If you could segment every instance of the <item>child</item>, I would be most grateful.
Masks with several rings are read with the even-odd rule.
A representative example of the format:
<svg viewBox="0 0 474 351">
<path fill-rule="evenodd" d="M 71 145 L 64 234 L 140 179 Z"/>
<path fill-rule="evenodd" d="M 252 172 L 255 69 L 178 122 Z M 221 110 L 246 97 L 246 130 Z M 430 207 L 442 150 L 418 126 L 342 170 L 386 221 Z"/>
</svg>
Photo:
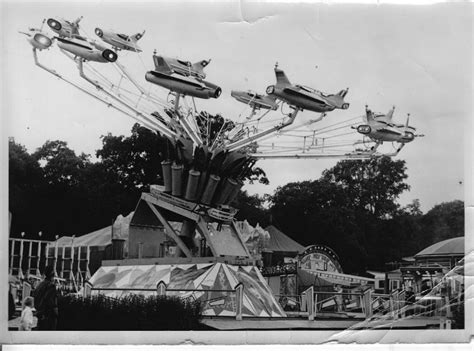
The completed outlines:
<svg viewBox="0 0 474 351">
<path fill-rule="evenodd" d="M 20 325 L 19 330 L 22 331 L 31 331 L 33 326 L 33 307 L 34 301 L 32 297 L 26 297 L 24 301 L 24 308 L 21 314 Z"/>
</svg>

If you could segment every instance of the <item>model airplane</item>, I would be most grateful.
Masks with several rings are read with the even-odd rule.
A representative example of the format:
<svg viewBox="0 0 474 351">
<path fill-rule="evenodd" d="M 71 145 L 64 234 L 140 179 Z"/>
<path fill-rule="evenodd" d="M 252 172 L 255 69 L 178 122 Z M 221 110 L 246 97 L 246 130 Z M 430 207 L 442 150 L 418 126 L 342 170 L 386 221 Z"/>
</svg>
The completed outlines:
<svg viewBox="0 0 474 351">
<path fill-rule="evenodd" d="M 338 93 L 328 95 L 314 89 L 304 86 L 291 84 L 284 72 L 275 65 L 276 85 L 271 85 L 267 87 L 266 91 L 268 95 L 275 97 L 298 109 L 324 113 L 336 109 L 348 109 L 350 104 L 343 101 L 349 89 L 342 90 Z"/>
<path fill-rule="evenodd" d="M 52 44 L 52 39 L 39 29 L 33 28 L 29 28 L 29 32 L 24 32 L 20 31 L 19 33 L 24 34 L 28 37 L 28 42 L 35 48 L 41 50 L 49 48 Z"/>
<path fill-rule="evenodd" d="M 131 36 L 110 31 L 103 30 L 100 28 L 95 28 L 95 34 L 99 37 L 105 42 L 109 44 L 114 48 L 120 50 L 126 50 L 139 52 L 143 51 L 137 46 L 137 41 L 141 39 L 145 32 L 135 34 Z"/>
<path fill-rule="evenodd" d="M 117 53 L 98 44 L 93 42 L 89 42 L 88 40 L 83 37 L 77 35 L 72 38 L 62 38 L 60 37 L 56 38 L 58 41 L 58 46 L 62 49 L 76 56 L 81 58 L 86 61 L 107 62 L 115 62 L 118 57 Z"/>
<path fill-rule="evenodd" d="M 79 30 L 79 23 L 83 18 L 82 16 L 72 22 L 63 19 L 59 19 L 49 18 L 47 21 L 48 26 L 56 33 L 57 33 L 59 37 L 67 37 L 71 38 L 80 35 Z"/>
<path fill-rule="evenodd" d="M 169 74 L 174 73 L 184 76 L 189 76 L 197 78 L 199 80 L 205 79 L 206 75 L 203 70 L 210 62 L 212 60 L 202 60 L 193 64 L 192 62 L 167 57 L 154 55 L 153 58 L 156 66 L 160 66 L 163 71 L 169 72 Z"/>
<path fill-rule="evenodd" d="M 244 92 L 246 91 L 235 91 L 231 91 L 231 96 L 235 98 L 238 101 L 248 105 L 256 110 L 260 109 L 264 109 L 275 110 L 279 107 L 274 96 L 262 95 L 255 92 L 250 91 Z"/>
<path fill-rule="evenodd" d="M 222 92 L 221 88 L 216 85 L 206 81 L 199 79 L 193 75 L 189 76 L 182 75 L 171 68 L 163 57 L 154 55 L 155 70 L 147 72 L 145 76 L 146 80 L 153 83 L 161 86 L 179 94 L 191 96 L 205 99 L 214 98 L 218 98 Z"/>
<path fill-rule="evenodd" d="M 418 136 L 424 136 L 415 134 L 416 128 L 409 126 L 409 114 L 405 124 L 397 124 L 392 121 L 393 114 L 395 107 L 394 107 L 386 114 L 375 113 L 370 110 L 366 104 L 366 123 L 352 128 L 355 128 L 359 133 L 367 136 L 371 139 L 376 142 L 375 147 L 371 150 L 375 150 L 378 146 L 384 142 L 397 142 L 403 145 L 412 141 Z"/>
</svg>

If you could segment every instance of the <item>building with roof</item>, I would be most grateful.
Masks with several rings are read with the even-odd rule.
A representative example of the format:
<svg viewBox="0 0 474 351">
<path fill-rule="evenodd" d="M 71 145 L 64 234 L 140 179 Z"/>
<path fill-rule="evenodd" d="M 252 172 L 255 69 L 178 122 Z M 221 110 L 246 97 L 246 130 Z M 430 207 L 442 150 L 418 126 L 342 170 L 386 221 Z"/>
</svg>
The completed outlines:
<svg viewBox="0 0 474 351">
<path fill-rule="evenodd" d="M 393 290 L 399 288 L 410 286 L 418 293 L 425 293 L 429 291 L 439 284 L 447 276 L 451 276 L 451 271 L 456 271 L 456 279 L 450 279 L 449 289 L 451 293 L 455 293 L 459 291 L 463 282 L 460 278 L 462 275 L 463 259 L 465 254 L 464 247 L 464 236 L 444 240 L 429 246 L 417 253 L 411 258 L 404 259 L 400 264 L 399 268 L 387 273 L 388 290 Z"/>
</svg>

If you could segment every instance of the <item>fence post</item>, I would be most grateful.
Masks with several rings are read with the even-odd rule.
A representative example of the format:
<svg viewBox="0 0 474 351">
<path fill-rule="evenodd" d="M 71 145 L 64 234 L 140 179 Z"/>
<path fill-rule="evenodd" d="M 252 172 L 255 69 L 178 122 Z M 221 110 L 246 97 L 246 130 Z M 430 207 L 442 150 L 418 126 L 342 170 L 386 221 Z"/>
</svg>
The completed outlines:
<svg viewBox="0 0 474 351">
<path fill-rule="evenodd" d="M 373 290 L 369 289 L 364 292 L 365 311 L 366 313 L 366 318 L 368 318 L 372 317 L 373 313 L 372 308 L 372 291 Z"/>
<path fill-rule="evenodd" d="M 314 301 L 314 288 L 315 287 L 311 286 L 303 292 L 306 298 L 306 304 L 308 312 L 308 320 L 313 321 L 315 312 L 314 313 L 315 308 Z"/>
<path fill-rule="evenodd" d="M 445 296 L 445 300 L 444 302 L 446 307 L 445 312 L 446 310 L 446 316 L 447 318 L 451 318 L 452 317 L 450 301 L 449 302 L 449 297 L 447 296 Z"/>
<path fill-rule="evenodd" d="M 306 291 L 304 291 L 303 293 L 302 291 L 301 297 L 301 301 L 300 310 L 301 312 L 305 312 L 307 308 L 307 300 Z"/>
<path fill-rule="evenodd" d="M 10 261 L 10 267 L 9 274 L 12 275 L 13 275 L 13 269 L 15 253 L 15 244 L 16 240 L 15 239 L 11 239 L 12 241 L 12 245 Z"/>
<path fill-rule="evenodd" d="M 166 296 L 166 284 L 162 281 L 160 281 L 157 285 L 157 295 L 160 296 Z"/>
<path fill-rule="evenodd" d="M 240 321 L 241 319 L 242 321 L 242 315 L 243 297 L 243 293 L 244 285 L 241 283 L 240 283 L 235 287 L 236 297 L 236 320 Z"/>
<path fill-rule="evenodd" d="M 93 287 L 91 283 L 87 281 L 87 282 L 84 283 L 83 297 L 89 297 L 91 296 L 92 288 Z"/>
<path fill-rule="evenodd" d="M 389 297 L 389 308 L 391 317 L 393 318 L 395 313 L 394 298 L 392 294 L 390 294 Z"/>
<path fill-rule="evenodd" d="M 32 291 L 31 284 L 28 282 L 24 281 L 23 283 L 22 296 L 23 300 L 27 297 L 31 295 L 31 289 Z"/>
</svg>

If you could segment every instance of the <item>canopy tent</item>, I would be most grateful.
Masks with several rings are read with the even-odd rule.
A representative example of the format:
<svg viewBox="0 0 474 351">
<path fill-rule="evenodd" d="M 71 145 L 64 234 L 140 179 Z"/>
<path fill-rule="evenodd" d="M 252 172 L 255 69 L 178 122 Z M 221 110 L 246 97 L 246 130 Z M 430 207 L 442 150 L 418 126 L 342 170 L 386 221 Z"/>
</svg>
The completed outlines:
<svg viewBox="0 0 474 351">
<path fill-rule="evenodd" d="M 51 242 L 49 245 L 50 248 L 55 246 L 62 247 L 83 247 L 87 246 L 94 247 L 104 247 L 111 244 L 112 236 L 112 229 L 114 239 L 121 239 L 128 240 L 129 228 L 130 221 L 134 213 L 132 212 L 125 217 L 121 215 L 118 216 L 112 225 L 78 237 L 64 236 L 55 241 Z"/>
<path fill-rule="evenodd" d="M 158 283 L 163 282 L 166 286 L 166 294 L 199 300 L 203 303 L 203 314 L 211 316 L 234 316 L 236 312 L 236 297 L 235 288 L 239 283 L 243 283 L 243 300 L 242 315 L 250 317 L 286 317 L 284 312 L 274 298 L 265 280 L 257 268 L 253 266 L 237 266 L 221 263 L 206 263 L 204 264 L 150 265 L 110 266 L 102 266 L 89 281 L 93 287 L 93 294 L 101 293 L 111 297 L 121 297 L 129 294 L 156 295 Z"/>
<path fill-rule="evenodd" d="M 303 252 L 305 248 L 300 244 L 289 237 L 272 225 L 271 225 L 264 229 L 270 234 L 270 238 L 268 244 L 265 248 L 270 251 L 277 252 L 292 252 L 299 253 Z"/>
</svg>

